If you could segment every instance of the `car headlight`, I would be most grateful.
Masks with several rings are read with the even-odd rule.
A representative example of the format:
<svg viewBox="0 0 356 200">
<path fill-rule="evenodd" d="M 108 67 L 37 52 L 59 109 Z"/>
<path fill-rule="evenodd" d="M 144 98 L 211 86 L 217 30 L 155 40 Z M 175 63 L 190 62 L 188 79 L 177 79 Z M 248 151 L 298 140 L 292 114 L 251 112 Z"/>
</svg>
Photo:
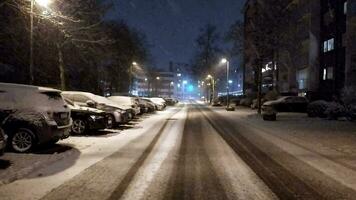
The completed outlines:
<svg viewBox="0 0 356 200">
<path fill-rule="evenodd" d="M 54 116 L 53 112 L 46 112 L 42 113 L 46 121 L 54 121 Z"/>
</svg>

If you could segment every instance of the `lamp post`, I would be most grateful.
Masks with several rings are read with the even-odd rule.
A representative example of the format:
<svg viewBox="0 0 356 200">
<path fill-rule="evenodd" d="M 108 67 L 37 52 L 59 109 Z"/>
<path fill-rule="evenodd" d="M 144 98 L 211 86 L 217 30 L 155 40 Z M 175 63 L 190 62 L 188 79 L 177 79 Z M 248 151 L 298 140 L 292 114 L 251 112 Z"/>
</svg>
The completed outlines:
<svg viewBox="0 0 356 200">
<path fill-rule="evenodd" d="M 31 0 L 30 11 L 30 59 L 29 68 L 30 80 L 30 84 L 33 84 L 34 82 L 34 75 L 33 71 L 34 65 L 34 55 L 33 51 L 34 39 L 34 9 L 35 3 L 37 3 L 41 6 L 47 8 L 51 2 L 51 0 Z"/>
<path fill-rule="evenodd" d="M 172 89 L 171 88 L 174 84 L 173 80 L 171 83 L 170 81 L 169 88 L 169 98 L 171 98 L 171 95 L 172 91 L 171 93 Z"/>
<path fill-rule="evenodd" d="M 183 92 L 183 101 L 185 98 L 185 85 L 189 82 L 185 80 L 183 82 L 183 88 L 182 86 Z"/>
<path fill-rule="evenodd" d="M 160 84 L 159 82 L 160 78 L 158 75 L 156 78 L 156 92 L 155 96 L 159 97 L 157 96 L 159 96 L 158 93 L 159 93 L 158 90 L 159 86 L 160 87 L 159 83 Z"/>
<path fill-rule="evenodd" d="M 229 109 L 229 61 L 225 58 L 224 57 L 221 61 L 221 63 L 226 64 L 226 89 L 227 96 L 226 97 L 226 103 L 227 101 L 226 109 Z"/>
<path fill-rule="evenodd" d="M 215 98 L 215 81 L 213 76 L 209 74 L 206 79 L 209 80 L 210 80 L 211 83 L 206 85 L 209 86 L 209 92 L 212 88 L 212 94 L 209 94 L 209 102 L 212 103 Z"/>
<path fill-rule="evenodd" d="M 132 94 L 133 86 L 133 67 L 138 65 L 136 62 L 132 62 L 131 67 L 130 65 L 129 78 L 129 93 Z"/>
</svg>

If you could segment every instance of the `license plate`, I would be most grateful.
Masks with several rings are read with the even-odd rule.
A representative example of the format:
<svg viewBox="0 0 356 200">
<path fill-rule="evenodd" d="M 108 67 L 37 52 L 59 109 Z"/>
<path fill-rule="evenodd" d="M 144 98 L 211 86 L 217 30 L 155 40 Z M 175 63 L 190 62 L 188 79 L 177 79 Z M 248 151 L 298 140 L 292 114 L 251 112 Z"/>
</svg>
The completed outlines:
<svg viewBox="0 0 356 200">
<path fill-rule="evenodd" d="M 60 116 L 61 119 L 66 119 L 67 117 L 67 113 L 61 113 Z"/>
</svg>

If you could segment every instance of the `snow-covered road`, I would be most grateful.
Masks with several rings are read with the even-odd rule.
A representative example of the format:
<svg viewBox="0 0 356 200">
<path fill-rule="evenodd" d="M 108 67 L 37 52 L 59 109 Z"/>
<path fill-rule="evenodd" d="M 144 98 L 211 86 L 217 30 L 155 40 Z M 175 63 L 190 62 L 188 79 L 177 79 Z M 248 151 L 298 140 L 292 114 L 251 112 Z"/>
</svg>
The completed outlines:
<svg viewBox="0 0 356 200">
<path fill-rule="evenodd" d="M 14 154 L 8 153 L 1 159 L 13 164 L 0 171 L 0 179 L 3 183 L 0 187 L 0 199 L 145 199 L 300 199 L 353 199 L 356 195 L 356 156 L 355 152 L 356 136 L 352 130 L 356 130 L 354 124 L 343 122 L 328 122 L 318 119 L 309 119 L 302 115 L 296 114 L 282 115 L 277 122 L 264 122 L 250 110 L 240 108 L 234 112 L 227 112 L 221 108 L 209 108 L 203 104 L 188 103 L 169 108 L 165 111 L 140 118 L 124 130 L 108 130 L 94 135 L 70 138 L 49 149 L 31 154 Z"/>
</svg>

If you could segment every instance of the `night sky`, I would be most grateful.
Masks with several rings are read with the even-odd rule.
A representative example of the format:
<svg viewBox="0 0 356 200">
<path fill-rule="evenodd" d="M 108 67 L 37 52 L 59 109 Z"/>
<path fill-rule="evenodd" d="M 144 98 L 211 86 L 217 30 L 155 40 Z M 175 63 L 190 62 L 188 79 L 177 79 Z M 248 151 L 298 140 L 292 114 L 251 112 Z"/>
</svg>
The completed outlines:
<svg viewBox="0 0 356 200">
<path fill-rule="evenodd" d="M 188 63 L 193 56 L 195 51 L 194 47 L 196 38 L 199 33 L 199 29 L 208 23 L 216 25 L 223 34 L 229 29 L 230 25 L 238 19 L 242 18 L 242 10 L 245 0 L 111 0 L 115 3 L 115 7 L 107 16 L 108 19 L 124 19 L 130 26 L 139 30 L 145 33 L 149 42 L 153 47 L 150 49 L 155 66 L 159 68 L 167 68 L 170 61 L 181 63 Z"/>
</svg>

